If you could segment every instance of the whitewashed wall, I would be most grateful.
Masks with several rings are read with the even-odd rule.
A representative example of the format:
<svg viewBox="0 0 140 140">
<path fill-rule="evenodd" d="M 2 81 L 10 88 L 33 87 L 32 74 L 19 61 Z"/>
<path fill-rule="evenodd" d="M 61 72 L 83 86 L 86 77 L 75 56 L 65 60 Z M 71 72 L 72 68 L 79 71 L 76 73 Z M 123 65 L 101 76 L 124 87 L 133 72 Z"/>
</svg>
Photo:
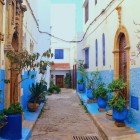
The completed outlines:
<svg viewBox="0 0 140 140">
<path fill-rule="evenodd" d="M 30 42 L 32 42 L 34 43 L 33 52 L 37 52 L 40 53 L 40 56 L 47 50 L 50 48 L 50 37 L 48 35 L 44 34 L 40 34 L 38 30 L 37 24 L 32 14 L 32 12 L 33 10 L 33 13 L 36 19 L 39 24 L 39 30 L 43 31 L 47 31 L 50 32 L 50 18 L 49 20 L 50 14 L 49 16 L 50 12 L 49 7 L 50 5 L 49 0 L 45 1 L 46 0 L 42 0 L 41 2 L 37 0 L 31 1 L 33 0 L 28 0 L 29 3 L 32 9 L 32 11 L 31 11 L 26 2 L 27 1 L 24 1 L 25 5 L 26 5 L 28 10 L 25 13 L 24 17 L 23 32 L 23 45 L 29 52 L 30 50 Z M 50 77 L 50 71 L 48 67 L 47 72 L 45 75 L 45 79 L 48 84 L 48 88 L 49 87 Z M 40 81 L 42 74 L 37 73 L 36 81 Z M 43 16 L 41 15 L 45 15 L 45 17 Z"/>
<path fill-rule="evenodd" d="M 34 44 L 33 49 L 34 51 L 37 46 L 38 42 L 38 32 L 36 22 L 34 18 L 33 17 L 32 12 L 29 7 L 25 0 L 23 4 L 25 4 L 27 8 L 27 10 L 24 14 L 23 23 L 23 47 L 30 52 L 30 42 L 32 42 Z M 32 1 L 30 1 L 28 0 L 28 1 L 30 5 L 33 10 L 34 13 L 38 12 L 37 11 L 37 4 Z M 36 13 L 35 16 L 37 16 Z"/>
<path fill-rule="evenodd" d="M 92 25 L 89 30 L 80 48 L 82 55 L 82 51 L 85 47 L 89 47 L 89 69 L 87 70 L 91 71 L 96 70 L 95 61 L 95 41 L 97 38 L 98 42 L 98 53 L 99 51 L 98 58 L 98 69 L 101 70 L 108 70 L 113 69 L 114 65 L 114 57 L 112 52 L 114 48 L 114 40 L 116 32 L 119 27 L 118 16 L 116 8 L 117 6 L 121 6 L 122 8 L 122 25 L 125 26 L 128 32 L 129 37 L 130 41 L 131 52 L 135 52 L 137 55 L 137 50 L 136 46 L 139 40 L 136 36 L 136 32 L 139 27 L 140 29 L 140 27 L 135 25 L 133 21 L 139 23 L 140 19 L 140 17 L 138 14 L 139 8 L 139 4 L 135 4 L 140 2 L 137 0 L 135 2 L 127 0 L 121 0 L 115 2 L 109 7 L 107 11 L 102 14 Z M 97 15 L 99 15 L 104 8 L 108 5 L 111 0 L 103 1 L 105 2 L 98 1 L 97 5 L 94 4 L 93 1 L 89 0 L 89 19 L 87 23 L 85 24 L 84 22 L 84 31 Z M 105 38 L 106 60 L 106 66 L 103 66 L 102 61 L 102 36 L 103 32 L 105 34 Z M 131 67 L 139 67 L 140 63 L 139 62 L 140 58 L 136 58 L 136 65 L 134 66 L 131 65 Z M 134 8 L 132 13 L 132 7 L 136 7 Z M 83 52 L 83 56 L 84 58 L 84 54 Z M 79 57 L 77 58 L 80 58 L 80 54 Z"/>
<path fill-rule="evenodd" d="M 39 1 L 37 0 L 38 12 L 38 17 L 39 29 L 40 31 L 49 32 L 49 33 L 51 32 L 50 27 L 50 0 L 43 0 Z M 39 52 L 41 56 L 43 53 L 44 52 L 50 48 L 50 36 L 46 35 L 48 34 L 43 34 L 39 33 L 38 36 L 38 44 L 36 48 L 35 47 L 35 52 Z M 47 88 L 48 86 L 49 88 L 50 82 L 50 69 L 48 66 L 47 72 L 45 76 L 45 79 L 48 84 Z M 41 79 L 41 75 L 38 75 L 37 78 L 37 80 L 40 80 Z"/>
</svg>

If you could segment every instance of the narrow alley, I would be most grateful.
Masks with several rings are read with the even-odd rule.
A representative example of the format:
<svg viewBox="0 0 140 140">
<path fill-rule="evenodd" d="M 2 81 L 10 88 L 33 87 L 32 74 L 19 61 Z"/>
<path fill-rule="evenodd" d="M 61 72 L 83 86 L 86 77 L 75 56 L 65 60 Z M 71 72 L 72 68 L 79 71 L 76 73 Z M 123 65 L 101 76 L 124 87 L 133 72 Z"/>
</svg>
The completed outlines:
<svg viewBox="0 0 140 140">
<path fill-rule="evenodd" d="M 36 124 L 33 130 L 31 139 L 29 140 L 72 140 L 73 136 L 97 136 L 92 138 L 95 138 L 95 140 L 102 140 L 102 138 L 100 136 L 99 132 L 91 119 L 86 112 L 86 111 L 83 106 L 82 106 L 78 97 L 76 93 L 72 90 L 63 89 L 62 92 L 62 94 L 56 94 L 49 96 L 48 95 L 48 100 L 46 105 L 45 106 L 41 115 L 36 123 Z"/>
</svg>

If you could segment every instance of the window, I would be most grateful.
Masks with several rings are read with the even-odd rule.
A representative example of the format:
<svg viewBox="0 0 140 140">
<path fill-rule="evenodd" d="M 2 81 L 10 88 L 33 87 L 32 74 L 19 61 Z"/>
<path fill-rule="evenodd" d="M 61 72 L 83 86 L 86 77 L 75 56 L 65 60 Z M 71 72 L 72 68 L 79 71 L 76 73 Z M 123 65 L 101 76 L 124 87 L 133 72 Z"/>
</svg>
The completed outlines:
<svg viewBox="0 0 140 140">
<path fill-rule="evenodd" d="M 102 39 L 102 47 L 103 59 L 103 66 L 105 66 L 105 36 L 103 32 Z"/>
<path fill-rule="evenodd" d="M 87 1 L 87 4 L 85 6 L 85 23 L 88 21 L 89 17 L 89 5 Z"/>
<path fill-rule="evenodd" d="M 55 59 L 63 59 L 63 49 L 55 49 Z"/>
<path fill-rule="evenodd" d="M 89 68 L 89 48 L 85 49 L 85 60 L 86 68 Z"/>
<path fill-rule="evenodd" d="M 97 0 L 95 0 L 95 6 L 97 4 Z"/>
<path fill-rule="evenodd" d="M 98 42 L 96 38 L 95 46 L 96 52 L 95 50 L 96 55 L 95 53 L 96 59 L 95 57 L 96 63 L 96 68 L 98 65 Z"/>
</svg>

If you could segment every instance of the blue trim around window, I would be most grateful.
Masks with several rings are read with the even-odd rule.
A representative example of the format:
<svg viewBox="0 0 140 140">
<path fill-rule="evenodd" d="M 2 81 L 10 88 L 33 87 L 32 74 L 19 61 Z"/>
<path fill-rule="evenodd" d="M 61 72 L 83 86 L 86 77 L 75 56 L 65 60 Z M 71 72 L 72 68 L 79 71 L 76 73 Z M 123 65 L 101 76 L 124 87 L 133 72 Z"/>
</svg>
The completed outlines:
<svg viewBox="0 0 140 140">
<path fill-rule="evenodd" d="M 96 55 L 95 53 L 96 59 L 95 57 L 96 63 L 96 68 L 98 65 L 98 43 L 97 38 L 95 42 L 95 46 L 96 52 L 95 50 Z"/>
<path fill-rule="evenodd" d="M 102 51 L 103 55 L 103 66 L 105 66 L 105 36 L 103 32 L 102 39 L 102 49 L 103 53 Z"/>
<path fill-rule="evenodd" d="M 89 48 L 85 49 L 85 60 L 86 68 L 89 68 Z"/>
<path fill-rule="evenodd" d="M 64 54 L 63 49 L 55 49 L 55 59 L 63 59 L 64 58 Z"/>
</svg>

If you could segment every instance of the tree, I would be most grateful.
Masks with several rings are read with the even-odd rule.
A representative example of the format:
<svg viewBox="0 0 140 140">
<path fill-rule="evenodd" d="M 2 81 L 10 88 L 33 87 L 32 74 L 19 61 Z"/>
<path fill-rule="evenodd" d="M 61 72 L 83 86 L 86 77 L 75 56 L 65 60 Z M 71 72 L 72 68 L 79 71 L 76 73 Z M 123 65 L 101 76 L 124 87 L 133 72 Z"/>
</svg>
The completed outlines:
<svg viewBox="0 0 140 140">
<path fill-rule="evenodd" d="M 6 57 L 7 55 L 7 57 L 11 63 L 10 67 L 9 68 L 10 72 L 15 74 L 15 78 L 11 80 L 12 79 L 7 79 L 6 78 L 5 83 L 9 83 L 13 84 L 12 95 L 12 104 L 15 106 L 17 102 L 16 97 L 16 96 L 18 92 L 18 85 L 23 81 L 27 79 L 31 76 L 31 78 L 34 78 L 35 75 L 30 75 L 31 71 L 35 71 L 37 67 L 39 69 L 39 73 L 44 74 L 47 69 L 45 69 L 53 63 L 48 60 L 43 60 L 43 58 L 48 59 L 53 57 L 53 54 L 51 53 L 51 49 L 50 49 L 45 52 L 44 52 L 40 58 L 39 60 L 39 58 L 40 54 L 38 53 L 29 54 L 26 50 L 21 52 L 8 51 Z M 21 77 L 22 71 L 28 71 L 28 77 L 24 78 L 24 79 Z"/>
</svg>

